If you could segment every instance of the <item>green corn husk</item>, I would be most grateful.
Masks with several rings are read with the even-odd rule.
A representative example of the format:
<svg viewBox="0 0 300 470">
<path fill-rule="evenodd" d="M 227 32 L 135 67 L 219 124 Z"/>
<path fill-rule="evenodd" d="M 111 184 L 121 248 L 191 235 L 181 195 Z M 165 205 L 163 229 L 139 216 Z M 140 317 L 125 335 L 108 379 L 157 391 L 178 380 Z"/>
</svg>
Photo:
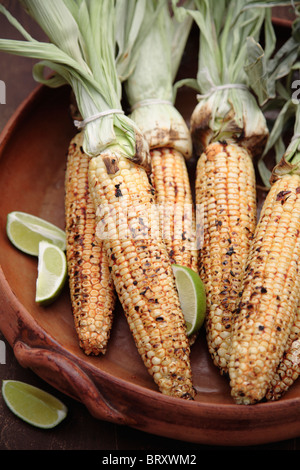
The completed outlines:
<svg viewBox="0 0 300 470">
<path fill-rule="evenodd" d="M 257 66 L 264 69 L 265 75 L 266 91 L 265 102 L 262 103 L 265 113 L 272 112 L 276 114 L 276 118 L 272 120 L 270 135 L 267 144 L 261 157 L 258 161 L 258 169 L 263 182 L 266 188 L 270 188 L 271 183 L 286 172 L 299 172 L 299 149 L 300 139 L 299 135 L 300 131 L 299 114 L 299 95 L 300 81 L 295 77 L 299 76 L 300 64 L 298 60 L 300 52 L 300 5 L 298 1 L 296 6 L 294 2 L 295 19 L 292 25 L 290 37 L 286 41 L 279 49 L 270 60 L 266 60 L 265 52 L 262 49 L 257 60 Z M 273 153 L 274 157 L 274 168 L 269 168 L 266 162 L 266 157 Z M 287 136 L 287 130 L 291 135 Z"/>
<path fill-rule="evenodd" d="M 24 37 L 24 41 L 0 39 L 0 50 L 14 54 L 30 57 L 39 60 L 32 70 L 35 81 L 55 87 L 68 83 L 73 90 L 80 115 L 84 121 L 100 113 L 115 109 L 119 111 L 88 122 L 85 127 L 84 150 L 90 156 L 98 155 L 108 148 L 113 149 L 117 147 L 120 154 L 149 168 L 149 150 L 146 142 L 137 126 L 129 117 L 122 113 L 121 103 L 122 93 L 122 81 L 130 75 L 140 44 L 148 33 L 155 19 L 156 11 L 149 10 L 149 4 L 147 0 L 76 0 L 52 0 L 48 2 L 40 0 L 21 0 L 22 5 L 41 27 L 49 38 L 49 43 L 37 41 L 28 34 L 17 20 L 0 4 L 0 11 Z M 55 72 L 51 78 L 44 78 L 44 71 L 46 67 Z M 161 8 L 162 0 L 157 2 L 157 11 Z"/>
<path fill-rule="evenodd" d="M 230 140 L 237 141 L 248 149 L 253 156 L 261 154 L 268 136 L 268 129 L 264 115 L 253 92 L 253 88 L 258 87 L 262 90 L 263 77 L 259 75 L 254 77 L 248 73 L 246 66 L 251 68 L 257 55 L 249 56 L 249 40 L 256 48 L 263 26 L 265 34 L 267 47 L 266 53 L 270 55 L 274 49 L 275 39 L 271 21 L 271 12 L 269 8 L 263 8 L 262 2 L 254 2 L 262 8 L 252 8 L 253 1 L 245 0 L 220 0 L 216 9 L 214 3 L 207 0 L 195 0 L 195 10 L 187 9 L 183 7 L 178 7 L 178 15 L 192 15 L 199 28 L 199 54 L 197 78 L 183 81 L 177 85 L 185 84 L 193 88 L 199 93 L 198 102 L 191 116 L 191 131 L 199 154 L 211 142 L 217 140 Z M 255 68 L 255 75 L 259 71 Z"/>
<path fill-rule="evenodd" d="M 175 107 L 176 91 L 173 85 L 187 41 L 193 21 L 190 16 L 179 22 L 170 9 L 166 1 L 156 21 L 147 37 L 140 48 L 140 53 L 134 70 L 125 84 L 126 94 L 132 110 L 130 117 L 135 121 L 145 136 L 151 149 L 159 147 L 173 147 L 188 159 L 192 156 L 192 145 L 190 133 L 186 123 L 181 115 Z M 192 8 L 193 2 L 187 1 L 188 6 Z M 154 3 L 150 2 L 152 6 L 154 9 Z"/>
</svg>

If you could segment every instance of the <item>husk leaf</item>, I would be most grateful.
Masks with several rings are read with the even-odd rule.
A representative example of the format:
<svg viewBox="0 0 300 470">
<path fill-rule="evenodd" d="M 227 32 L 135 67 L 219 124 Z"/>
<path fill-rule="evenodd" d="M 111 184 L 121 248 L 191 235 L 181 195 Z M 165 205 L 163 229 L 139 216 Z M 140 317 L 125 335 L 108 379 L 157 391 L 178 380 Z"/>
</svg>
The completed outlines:
<svg viewBox="0 0 300 470">
<path fill-rule="evenodd" d="M 46 33 L 50 41 L 49 43 L 37 41 L 28 34 L 16 19 L 0 4 L 0 12 L 24 35 L 25 41 L 17 41 L 0 39 L 0 50 L 15 54 L 30 57 L 40 61 L 33 67 L 33 75 L 36 81 L 54 87 L 67 83 L 72 87 L 80 115 L 85 119 L 104 111 L 115 109 L 122 111 L 121 103 L 122 93 L 122 77 L 129 75 L 137 53 L 138 44 L 148 33 L 155 18 L 150 15 L 146 0 L 77 0 L 52 0 L 48 2 L 41 0 L 21 0 L 22 5 Z M 124 114 L 111 114 L 86 124 L 85 128 L 84 149 L 87 154 L 94 156 L 106 150 L 118 149 L 121 154 L 149 167 L 149 150 L 148 145 L 134 121 Z M 43 76 L 46 67 L 54 71 L 54 75 L 48 79 Z M 129 17 L 121 17 L 125 3 Z M 121 28 L 123 32 L 122 39 L 120 35 Z M 125 62 L 125 56 L 129 57 Z"/>
<path fill-rule="evenodd" d="M 150 148 L 163 147 L 173 147 L 182 153 L 186 158 L 190 158 L 192 154 L 192 143 L 190 133 L 185 121 L 174 105 L 176 95 L 173 85 L 192 24 L 192 17 L 186 17 L 182 22 L 171 14 L 167 2 L 165 2 L 151 31 L 141 45 L 137 62 L 134 70 L 125 84 L 125 88 L 128 101 L 132 109 L 130 116 L 137 124 L 145 136 Z M 155 0 L 148 0 L 155 9 Z M 189 1 L 190 7 L 193 2 Z"/>
<path fill-rule="evenodd" d="M 268 137 L 268 130 L 265 118 L 253 92 L 251 78 L 245 69 L 246 66 L 252 67 L 252 61 L 256 59 L 257 51 L 249 61 L 247 46 L 250 37 L 254 45 L 258 48 L 258 42 L 263 25 L 269 52 L 274 46 L 274 37 L 271 19 L 271 13 L 269 8 L 245 8 L 254 2 L 247 0 L 219 0 L 217 9 L 210 0 L 195 0 L 195 10 L 190 10 L 181 5 L 181 14 L 188 14 L 193 17 L 199 28 L 199 47 L 198 70 L 196 80 L 183 80 L 176 86 L 186 85 L 191 86 L 198 91 L 198 102 L 191 117 L 191 131 L 198 151 L 201 152 L 210 141 L 224 139 L 237 141 L 244 145 L 254 155 L 260 155 Z M 255 69 L 255 84 L 264 79 L 263 70 Z"/>
</svg>

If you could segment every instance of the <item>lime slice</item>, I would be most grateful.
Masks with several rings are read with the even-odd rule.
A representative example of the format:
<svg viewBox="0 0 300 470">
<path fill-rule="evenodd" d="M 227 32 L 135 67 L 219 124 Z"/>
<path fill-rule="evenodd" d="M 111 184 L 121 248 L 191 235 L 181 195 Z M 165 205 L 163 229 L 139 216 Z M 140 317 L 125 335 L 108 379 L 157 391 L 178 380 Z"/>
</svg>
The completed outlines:
<svg viewBox="0 0 300 470">
<path fill-rule="evenodd" d="M 172 265 L 181 306 L 186 321 L 187 331 L 187 335 L 190 336 L 199 331 L 205 319 L 206 307 L 206 298 L 205 287 L 199 275 L 191 269 L 187 267 L 176 265 Z"/>
<path fill-rule="evenodd" d="M 60 293 L 65 283 L 67 275 L 67 265 L 65 253 L 57 246 L 45 241 L 39 242 L 38 267 L 38 274 L 36 284 L 36 296 L 35 301 L 42 305 L 47 305 L 54 301 Z"/>
<path fill-rule="evenodd" d="M 7 235 L 13 245 L 25 253 L 37 256 L 39 248 L 39 242 L 45 240 L 59 247 L 64 251 L 66 248 L 66 236 L 64 231 L 51 223 L 44 220 L 36 216 L 23 212 L 15 211 L 8 214 L 6 227 Z"/>
<path fill-rule="evenodd" d="M 50 394 L 38 388 L 20 381 L 10 380 L 2 380 L 2 395 L 5 402 L 8 407 L 15 415 L 32 425 L 41 428 L 52 428 L 59 424 L 66 416 L 68 411 L 65 405 L 59 400 Z"/>
</svg>

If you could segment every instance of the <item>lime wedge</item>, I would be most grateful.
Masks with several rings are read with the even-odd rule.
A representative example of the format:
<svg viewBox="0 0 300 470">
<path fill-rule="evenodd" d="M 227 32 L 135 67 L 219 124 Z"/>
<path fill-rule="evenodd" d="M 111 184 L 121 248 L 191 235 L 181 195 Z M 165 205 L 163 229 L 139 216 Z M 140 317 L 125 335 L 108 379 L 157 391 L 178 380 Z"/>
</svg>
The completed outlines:
<svg viewBox="0 0 300 470">
<path fill-rule="evenodd" d="M 67 415 L 67 408 L 63 403 L 52 395 L 38 388 L 20 381 L 10 380 L 2 380 L 2 395 L 5 402 L 8 407 L 15 415 L 32 425 L 41 428 L 52 428 L 59 424 Z"/>
<path fill-rule="evenodd" d="M 8 214 L 6 229 L 8 238 L 15 247 L 28 254 L 38 256 L 39 242 L 45 240 L 59 247 L 64 251 L 66 248 L 66 236 L 64 231 L 51 223 L 44 220 L 36 216 L 23 212 L 15 211 Z"/>
<path fill-rule="evenodd" d="M 45 241 L 39 242 L 38 267 L 38 274 L 36 284 L 36 296 L 35 301 L 42 305 L 48 305 L 54 301 L 60 293 L 65 283 L 67 275 L 67 265 L 65 253 L 57 246 Z"/>
<path fill-rule="evenodd" d="M 173 264 L 172 267 L 179 296 L 181 307 L 186 321 L 187 331 L 187 335 L 190 336 L 199 331 L 204 321 L 206 312 L 206 296 L 205 287 L 199 275 L 191 269 L 186 267 Z"/>
</svg>

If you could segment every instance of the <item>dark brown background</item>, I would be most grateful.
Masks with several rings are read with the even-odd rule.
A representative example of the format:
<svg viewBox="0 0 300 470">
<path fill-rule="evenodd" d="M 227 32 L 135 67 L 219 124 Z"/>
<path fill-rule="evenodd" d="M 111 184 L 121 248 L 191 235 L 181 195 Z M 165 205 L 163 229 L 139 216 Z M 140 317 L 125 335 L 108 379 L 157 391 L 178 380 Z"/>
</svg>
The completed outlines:
<svg viewBox="0 0 300 470">
<path fill-rule="evenodd" d="M 87 450 L 120 451 L 131 450 L 134 456 L 134 451 L 141 450 L 151 452 L 155 452 L 179 453 L 183 451 L 200 454 L 204 450 L 224 450 L 222 447 L 191 444 L 144 433 L 127 427 L 99 421 L 90 416 L 84 406 L 54 389 L 29 370 L 23 369 L 16 360 L 10 347 L 0 331 L 0 339 L 6 343 L 6 364 L 0 364 L 0 380 L 5 379 L 21 380 L 37 386 L 52 393 L 64 401 L 69 410 L 67 418 L 57 427 L 52 430 L 41 430 L 30 426 L 12 414 L 5 404 L 0 395 L 0 450 Z M 6 104 L 0 104 L 0 132 L 19 105 L 36 86 L 31 74 L 32 60 L 0 53 L 0 79 L 6 83 Z M 17 0 L 9 0 L 3 2 L 31 33 L 36 39 L 42 39 L 43 35 L 35 25 L 22 11 Z M 300 450 L 300 436 L 299 438 L 266 445 L 243 448 L 230 448 L 226 450 Z M 19 37 L 2 16 L 0 16 L 0 38 L 15 38 Z M 287 16 L 285 11 L 278 9 L 280 18 Z M 196 463 L 200 463 L 199 456 Z"/>
</svg>

